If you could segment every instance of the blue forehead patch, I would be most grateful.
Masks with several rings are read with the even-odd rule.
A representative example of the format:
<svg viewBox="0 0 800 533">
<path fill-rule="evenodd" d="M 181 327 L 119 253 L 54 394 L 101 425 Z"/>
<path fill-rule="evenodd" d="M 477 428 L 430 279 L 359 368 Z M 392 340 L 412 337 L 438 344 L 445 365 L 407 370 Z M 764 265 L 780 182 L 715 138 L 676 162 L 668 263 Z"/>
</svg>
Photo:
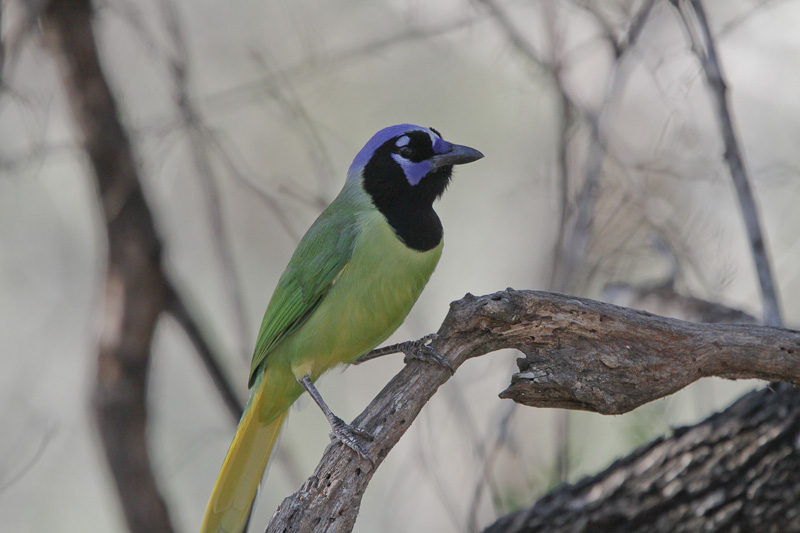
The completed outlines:
<svg viewBox="0 0 800 533">
<path fill-rule="evenodd" d="M 452 144 L 446 141 L 437 136 L 435 138 L 436 140 L 433 146 L 434 153 L 439 154 L 444 154 L 450 152 L 452 149 Z"/>
<path fill-rule="evenodd" d="M 357 154 L 349 168 L 348 176 L 352 176 L 360 170 L 364 168 L 376 150 L 385 143 L 393 138 L 401 136 L 411 131 L 421 131 L 428 133 L 430 129 L 410 124 L 400 124 L 385 128 L 377 132 L 365 145 Z M 450 150 L 450 144 L 442 140 L 434 134 L 437 140 L 433 147 L 434 153 L 445 153 Z"/>
</svg>

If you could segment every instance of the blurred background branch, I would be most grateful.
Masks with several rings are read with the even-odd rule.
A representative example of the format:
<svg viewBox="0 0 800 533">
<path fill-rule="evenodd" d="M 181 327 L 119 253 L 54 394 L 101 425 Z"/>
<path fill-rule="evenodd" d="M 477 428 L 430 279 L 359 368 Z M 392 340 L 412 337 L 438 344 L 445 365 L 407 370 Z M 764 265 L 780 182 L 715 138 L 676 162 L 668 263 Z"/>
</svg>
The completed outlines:
<svg viewBox="0 0 800 533">
<path fill-rule="evenodd" d="M 589 4 L 574 4 L 591 16 L 601 30 L 604 42 L 612 51 L 612 63 L 608 70 L 599 106 L 585 108 L 571 96 L 566 76 L 573 60 L 565 42 L 565 30 L 561 9 L 553 4 L 542 4 L 550 58 L 544 60 L 495 0 L 480 0 L 487 6 L 509 41 L 530 64 L 533 69 L 542 69 L 549 74 L 556 93 L 560 110 L 558 148 L 556 162 L 559 205 L 559 218 L 550 274 L 549 288 L 558 292 L 583 293 L 589 285 L 592 268 L 589 253 L 595 234 L 596 217 L 595 212 L 607 149 L 606 117 L 624 90 L 624 61 L 639 37 L 655 4 L 654 0 L 647 0 L 627 14 L 627 27 L 620 35 L 599 9 Z M 556 465 L 559 481 L 566 482 L 570 475 L 570 415 L 567 410 L 556 414 L 555 436 L 558 450 Z"/>
<path fill-rule="evenodd" d="M 205 366 L 207 371 L 219 393 L 224 404 L 230 413 L 233 420 L 237 425 L 244 409 L 244 402 L 239 396 L 220 363 L 220 358 L 215 352 L 205 334 L 206 328 L 202 328 L 190 311 L 190 307 L 186 303 L 176 287 L 170 286 L 168 292 L 168 309 L 170 313 L 184 331 Z"/>
<path fill-rule="evenodd" d="M 152 340 L 158 318 L 167 305 L 166 290 L 167 282 L 161 269 L 162 246 L 139 181 L 137 165 L 128 136 L 118 117 L 117 105 L 99 61 L 92 23 L 93 8 L 88 0 L 51 0 L 42 13 L 43 36 L 60 69 L 67 100 L 93 172 L 105 223 L 108 250 L 102 320 L 93 403 L 99 431 L 130 530 L 134 532 L 168 533 L 173 531 L 167 506 L 159 491 L 151 466 L 146 437 L 148 420 L 147 385 Z"/>
<path fill-rule="evenodd" d="M 692 44 L 692 48 L 700 63 L 708 83 L 725 149 L 724 158 L 736 191 L 740 209 L 750 246 L 762 295 L 763 319 L 765 324 L 778 326 L 783 324 L 777 290 L 767 249 L 767 240 L 762 230 L 756 202 L 738 138 L 731 114 L 727 93 L 727 86 L 724 79 L 715 41 L 701 0 L 671 0 L 679 12 L 685 25 Z"/>
</svg>

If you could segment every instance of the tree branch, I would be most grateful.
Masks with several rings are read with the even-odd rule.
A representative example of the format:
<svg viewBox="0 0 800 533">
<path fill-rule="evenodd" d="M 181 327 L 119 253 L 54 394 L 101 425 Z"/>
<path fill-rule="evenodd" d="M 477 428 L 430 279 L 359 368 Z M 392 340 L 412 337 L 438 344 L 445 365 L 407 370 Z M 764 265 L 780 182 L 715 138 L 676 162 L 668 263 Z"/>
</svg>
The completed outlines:
<svg viewBox="0 0 800 533">
<path fill-rule="evenodd" d="M 585 299 L 548 293 L 514 291 L 499 294 L 497 302 L 492 305 L 501 321 L 495 328 L 507 346 L 519 349 L 527 355 L 518 361 L 520 372 L 513 377 L 511 385 L 499 396 L 532 406 L 577 409 L 607 414 L 625 413 L 648 402 L 671 394 L 703 377 L 715 376 L 731 379 L 759 379 L 800 383 L 800 332 L 767 326 L 692 323 Z M 520 322 L 503 323 L 509 316 L 527 317 Z"/>
<path fill-rule="evenodd" d="M 174 88 L 174 98 L 182 123 L 186 130 L 191 157 L 204 195 L 211 233 L 211 241 L 220 264 L 223 283 L 230 301 L 231 317 L 235 329 L 239 355 L 246 360 L 249 355 L 250 334 L 247 324 L 243 292 L 237 271 L 231 240 L 228 234 L 227 223 L 223 211 L 222 192 L 209 151 L 208 140 L 211 136 L 194 104 L 189 91 L 189 81 L 190 67 L 189 54 L 179 17 L 175 11 L 176 7 L 172 2 L 162 1 L 161 6 L 174 50 L 169 59 L 169 70 Z"/>
<path fill-rule="evenodd" d="M 727 165 L 736 191 L 754 262 L 763 299 L 763 319 L 765 324 L 778 326 L 782 324 L 780 305 L 764 237 L 754 196 L 731 114 L 727 97 L 727 90 L 716 48 L 703 5 L 700 0 L 683 1 L 671 0 L 678 10 L 687 29 L 695 53 L 706 77 L 714 104 L 721 135 L 725 146 L 724 158 Z M 703 37 L 698 37 L 695 27 L 695 21 Z M 692 20 L 690 8 L 694 15 Z"/>
<path fill-rule="evenodd" d="M 244 409 L 244 403 L 236 392 L 233 384 L 220 364 L 218 355 L 214 351 L 202 328 L 193 315 L 183 297 L 168 277 L 168 311 L 182 329 L 194 347 L 230 415 L 235 423 L 239 421 Z"/>
<path fill-rule="evenodd" d="M 528 405 L 588 410 L 608 414 L 625 412 L 652 400 L 672 393 L 702 377 L 751 378 L 800 382 L 800 332 L 767 326 L 694 324 L 586 299 L 552 293 L 508 290 L 479 298 L 469 294 L 453 304 L 432 345 L 456 369 L 470 358 L 505 348 L 517 348 L 527 355 L 519 361 L 521 372 L 513 376 L 511 385 L 500 396 Z M 363 494 L 376 469 L 335 441 L 329 446 L 316 470 L 298 492 L 282 501 L 266 531 L 350 531 L 355 523 Z M 451 377 L 449 369 L 414 361 L 401 370 L 353 423 L 376 436 L 367 448 L 378 467 L 437 389 Z"/>
<path fill-rule="evenodd" d="M 673 279 L 667 282 L 651 285 L 636 285 L 624 283 L 607 284 L 603 290 L 603 300 L 616 305 L 647 310 L 654 313 L 695 322 L 739 324 L 760 324 L 759 320 L 744 311 L 715 302 L 692 296 L 679 293 L 674 286 Z"/>
<path fill-rule="evenodd" d="M 58 62 L 69 106 L 94 173 L 108 239 L 108 253 L 101 335 L 99 342 L 97 376 L 93 398 L 93 405 L 100 435 L 129 527 L 134 532 L 170 533 L 172 529 L 166 504 L 160 494 L 150 465 L 146 436 L 147 413 L 146 390 L 151 341 L 159 315 L 166 308 L 166 281 L 161 268 L 161 243 L 139 182 L 136 163 L 128 136 L 119 119 L 115 100 L 101 67 L 92 28 L 92 7 L 89 0 L 51 0 L 41 14 L 44 40 Z"/>
</svg>

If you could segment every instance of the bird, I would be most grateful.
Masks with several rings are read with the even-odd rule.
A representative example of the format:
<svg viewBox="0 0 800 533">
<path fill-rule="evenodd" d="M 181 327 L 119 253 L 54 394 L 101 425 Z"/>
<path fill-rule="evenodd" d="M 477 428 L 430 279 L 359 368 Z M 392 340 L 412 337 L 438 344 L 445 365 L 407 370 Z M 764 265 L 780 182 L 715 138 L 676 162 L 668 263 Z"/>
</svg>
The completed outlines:
<svg viewBox="0 0 800 533">
<path fill-rule="evenodd" d="M 385 341 L 405 320 L 439 262 L 443 245 L 443 226 L 432 206 L 450 184 L 454 165 L 470 163 L 484 157 L 478 150 L 446 141 L 436 129 L 402 123 L 379 130 L 355 156 L 342 189 L 301 238 L 267 305 L 254 350 L 248 383 L 250 396 L 208 502 L 200 533 L 241 533 L 247 526 L 251 508 L 271 453 L 290 406 L 306 390 L 329 420 L 332 435 L 363 457 L 370 459 L 357 437 L 370 438 L 368 433 L 346 424 L 329 409 L 313 383 L 325 372 L 339 365 L 352 363 Z"/>
</svg>

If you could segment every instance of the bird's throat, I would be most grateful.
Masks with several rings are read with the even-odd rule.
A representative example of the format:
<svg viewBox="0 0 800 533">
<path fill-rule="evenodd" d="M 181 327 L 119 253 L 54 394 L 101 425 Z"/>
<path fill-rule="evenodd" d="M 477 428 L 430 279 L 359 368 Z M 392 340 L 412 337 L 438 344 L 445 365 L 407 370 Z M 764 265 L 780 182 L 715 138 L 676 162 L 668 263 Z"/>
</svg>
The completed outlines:
<svg viewBox="0 0 800 533">
<path fill-rule="evenodd" d="M 443 228 L 439 218 L 432 206 L 422 207 L 395 204 L 386 206 L 377 206 L 379 210 L 384 216 L 397 237 L 408 247 L 419 252 L 426 252 L 438 246 L 443 238 Z"/>
</svg>

